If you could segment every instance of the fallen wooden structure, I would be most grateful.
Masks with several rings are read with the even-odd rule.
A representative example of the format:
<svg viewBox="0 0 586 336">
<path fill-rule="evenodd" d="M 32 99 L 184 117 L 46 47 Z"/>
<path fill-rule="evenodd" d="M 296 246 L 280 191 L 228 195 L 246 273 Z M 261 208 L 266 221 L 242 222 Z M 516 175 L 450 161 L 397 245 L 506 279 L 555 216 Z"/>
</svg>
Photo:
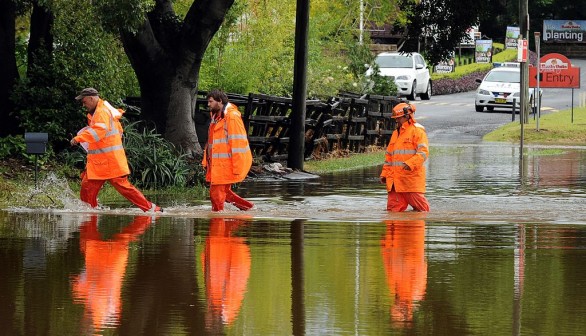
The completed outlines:
<svg viewBox="0 0 586 336">
<path fill-rule="evenodd" d="M 363 152 L 369 147 L 386 147 L 395 127 L 394 120 L 390 118 L 392 109 L 397 103 L 405 101 L 392 96 L 366 95 L 361 96 L 350 93 L 342 93 L 336 97 L 332 97 L 326 101 L 316 100 L 306 100 L 305 140 L 304 158 L 317 158 L 336 151 Z M 228 94 L 229 100 L 240 108 L 245 125 L 248 129 L 250 147 L 255 158 L 265 162 L 286 161 L 290 151 L 289 146 L 292 105 L 292 98 L 250 93 L 248 96 Z M 200 145 L 205 146 L 210 118 L 204 92 L 199 92 L 196 111 L 194 118 Z"/>
</svg>

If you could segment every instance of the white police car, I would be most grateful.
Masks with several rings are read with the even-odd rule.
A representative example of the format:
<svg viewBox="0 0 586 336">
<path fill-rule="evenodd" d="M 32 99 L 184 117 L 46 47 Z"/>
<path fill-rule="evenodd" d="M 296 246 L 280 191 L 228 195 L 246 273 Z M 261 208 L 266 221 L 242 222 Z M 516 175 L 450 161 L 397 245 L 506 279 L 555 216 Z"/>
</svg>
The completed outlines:
<svg viewBox="0 0 586 336">
<path fill-rule="evenodd" d="M 480 84 L 476 92 L 475 105 L 475 110 L 481 113 L 485 107 L 488 111 L 492 111 L 496 108 L 512 109 L 515 100 L 517 112 L 520 106 L 520 64 L 511 62 L 509 63 L 495 63 L 494 68 L 487 73 L 483 79 L 476 79 Z M 533 97 L 535 90 L 534 88 L 529 88 L 529 104 L 533 106 Z"/>
</svg>

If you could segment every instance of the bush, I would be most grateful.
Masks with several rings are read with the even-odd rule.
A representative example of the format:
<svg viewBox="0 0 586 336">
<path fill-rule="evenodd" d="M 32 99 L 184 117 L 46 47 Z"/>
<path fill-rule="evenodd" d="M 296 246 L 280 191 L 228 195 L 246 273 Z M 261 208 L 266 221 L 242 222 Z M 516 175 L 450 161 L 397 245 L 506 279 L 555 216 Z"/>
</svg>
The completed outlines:
<svg viewBox="0 0 586 336">
<path fill-rule="evenodd" d="M 124 144 L 131 172 L 131 179 L 139 186 L 152 189 L 175 186 L 180 187 L 186 186 L 190 181 L 189 177 L 192 175 L 186 154 L 180 154 L 178 149 L 171 143 L 163 138 L 160 134 L 155 133 L 154 126 L 151 130 L 141 121 L 126 124 L 124 131 Z"/>
<path fill-rule="evenodd" d="M 483 78 L 486 74 L 494 66 L 490 63 L 475 63 L 456 67 L 456 71 L 448 74 L 432 74 L 433 86 L 433 91 L 434 95 L 451 94 L 476 90 L 479 84 L 476 81 L 477 78 Z M 493 55 L 493 62 L 508 62 L 513 61 L 516 57 L 516 50 L 508 49 Z M 495 45 L 495 49 L 500 51 L 499 47 Z"/>
<path fill-rule="evenodd" d="M 191 171 L 186 155 L 179 154 L 174 145 L 163 138 L 152 130 L 147 129 L 142 121 L 125 124 L 123 141 L 131 173 L 129 178 L 136 186 L 151 189 L 166 187 L 184 187 L 190 182 L 194 175 Z M 86 153 L 78 146 L 72 149 L 68 149 L 60 153 L 59 157 L 67 167 L 81 170 L 85 169 Z M 69 177 L 77 177 L 77 172 L 63 171 Z"/>
<path fill-rule="evenodd" d="M 25 141 L 23 135 L 9 136 L 11 135 L 1 138 L 0 139 L 0 159 L 4 160 L 10 158 L 19 159 L 19 160 L 23 159 L 30 163 L 34 163 L 36 159 L 38 163 L 42 165 L 46 163 L 53 154 L 53 152 L 50 146 L 47 147 L 46 154 L 37 156 L 37 158 L 35 154 L 27 154 Z"/>
<path fill-rule="evenodd" d="M 477 89 L 479 85 L 476 81 L 477 78 L 483 78 L 484 76 L 489 70 L 484 71 L 480 71 L 471 73 L 464 75 L 457 79 L 448 78 L 444 78 L 437 80 L 433 81 L 433 90 L 435 95 L 451 94 L 455 93 L 472 91 Z"/>
</svg>

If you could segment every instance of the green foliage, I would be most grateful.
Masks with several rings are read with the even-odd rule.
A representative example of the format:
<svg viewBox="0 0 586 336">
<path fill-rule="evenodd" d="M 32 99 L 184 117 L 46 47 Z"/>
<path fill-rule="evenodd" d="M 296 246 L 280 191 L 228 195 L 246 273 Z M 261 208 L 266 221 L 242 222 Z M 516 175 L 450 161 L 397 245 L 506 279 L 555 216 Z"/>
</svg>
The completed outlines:
<svg viewBox="0 0 586 336">
<path fill-rule="evenodd" d="M 474 63 L 470 64 L 456 67 L 456 71 L 451 73 L 440 74 L 436 73 L 431 73 L 432 80 L 436 80 L 444 78 L 458 79 L 465 75 L 472 73 L 486 71 L 490 70 L 494 66 L 490 63 Z M 516 49 L 505 49 L 498 53 L 493 55 L 493 62 L 509 62 L 515 60 L 517 53 Z M 498 47 L 498 43 L 494 45 Z"/>
<path fill-rule="evenodd" d="M 380 70 L 377 64 L 373 62 L 372 68 L 373 70 L 372 74 L 370 77 L 373 83 L 370 93 L 389 96 L 389 95 L 393 96 L 397 94 L 397 89 L 396 84 L 392 78 L 387 76 L 383 76 L 380 74 Z"/>
<path fill-rule="evenodd" d="M 153 189 L 172 186 L 186 186 L 191 173 L 186 154 L 177 155 L 178 150 L 169 142 L 163 138 L 152 129 L 148 129 L 143 122 L 134 122 L 124 126 L 124 144 L 129 164 L 131 168 L 131 178 L 140 186 Z"/>
<path fill-rule="evenodd" d="M 491 2 L 481 1 L 465 1 L 464 3 L 460 0 L 431 0 L 427 1 L 404 1 L 400 8 L 408 13 L 407 23 L 405 31 L 407 36 L 402 51 L 417 51 L 421 46 L 422 52 L 430 64 L 434 65 L 449 58 L 451 53 L 458 45 L 466 35 L 466 30 L 477 23 L 478 19 L 486 8 L 491 6 Z"/>
<path fill-rule="evenodd" d="M 259 3 L 242 0 L 235 2 L 222 26 L 210 44 L 204 58 L 200 74 L 200 89 L 205 90 L 215 87 L 220 87 L 229 92 L 244 94 L 251 92 L 258 92 L 282 96 L 291 96 L 293 88 L 295 25 L 296 2 L 284 2 L 276 0 L 267 0 Z M 358 3 L 336 0 L 332 1 L 316 0 L 311 5 L 308 45 L 307 92 L 308 97 L 319 98 L 335 95 L 341 90 L 357 92 L 365 90 L 364 64 L 368 64 L 366 52 L 367 48 L 358 46 L 356 21 L 354 19 L 359 12 Z M 392 2 L 377 9 L 376 21 L 391 14 Z"/>
<path fill-rule="evenodd" d="M 53 30 L 55 41 L 55 49 L 52 55 L 36 55 L 28 72 L 17 85 L 13 97 L 17 108 L 16 115 L 20 121 L 20 126 L 28 132 L 36 131 L 47 132 L 52 145 L 57 152 L 68 147 L 68 141 L 85 123 L 85 112 L 81 111 L 79 103 L 73 100 L 81 88 L 91 86 L 97 88 L 103 97 L 114 97 L 114 101 L 124 96 L 138 93 L 138 87 L 134 73 L 116 36 L 106 33 L 98 23 L 94 8 L 90 6 L 80 6 L 76 3 L 59 1 L 52 3 L 55 19 Z M 24 51 L 18 59 L 25 59 Z M 76 17 L 84 19 L 72 20 Z"/>
<path fill-rule="evenodd" d="M 21 154 L 26 152 L 26 147 L 23 136 L 19 135 L 15 136 L 9 136 L 11 135 L 1 138 L 0 139 L 0 159 L 3 159 Z"/>
<path fill-rule="evenodd" d="M 147 13 L 153 9 L 155 5 L 154 1 L 150 0 L 127 0 L 123 1 L 113 0 L 97 0 L 93 2 L 94 6 L 93 11 L 99 14 L 105 28 L 114 33 L 117 33 L 119 29 L 130 32 L 136 32 L 144 23 Z"/>
<path fill-rule="evenodd" d="M 26 144 L 22 135 L 13 136 L 8 136 L 0 138 L 0 159 L 4 160 L 8 158 L 15 158 L 19 159 L 23 158 L 29 163 L 33 163 L 36 161 L 41 165 L 46 163 L 53 155 L 52 149 L 48 146 L 45 154 L 41 155 L 31 154 L 27 154 L 26 148 Z"/>
</svg>

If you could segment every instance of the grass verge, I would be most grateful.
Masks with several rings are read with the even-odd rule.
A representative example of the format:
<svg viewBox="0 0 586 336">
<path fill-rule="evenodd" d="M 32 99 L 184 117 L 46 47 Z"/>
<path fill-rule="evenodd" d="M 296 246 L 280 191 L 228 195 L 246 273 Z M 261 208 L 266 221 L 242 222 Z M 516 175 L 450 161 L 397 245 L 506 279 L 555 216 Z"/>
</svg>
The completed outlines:
<svg viewBox="0 0 586 336">
<path fill-rule="evenodd" d="M 314 174 L 320 174 L 338 172 L 367 167 L 375 166 L 384 163 L 385 156 L 384 149 L 380 148 L 381 149 L 374 149 L 366 153 L 354 154 L 349 154 L 348 156 L 331 158 L 322 160 L 308 161 L 304 163 L 304 170 Z"/>
<path fill-rule="evenodd" d="M 586 144 L 586 107 L 574 108 L 572 121 L 572 110 L 565 110 L 544 115 L 539 119 L 539 130 L 537 130 L 537 122 L 531 114 L 528 123 L 524 125 L 524 142 L 532 144 L 557 145 L 582 145 Z M 487 134 L 483 138 L 484 141 L 519 143 L 521 135 L 521 126 L 518 120 L 503 126 Z"/>
</svg>

